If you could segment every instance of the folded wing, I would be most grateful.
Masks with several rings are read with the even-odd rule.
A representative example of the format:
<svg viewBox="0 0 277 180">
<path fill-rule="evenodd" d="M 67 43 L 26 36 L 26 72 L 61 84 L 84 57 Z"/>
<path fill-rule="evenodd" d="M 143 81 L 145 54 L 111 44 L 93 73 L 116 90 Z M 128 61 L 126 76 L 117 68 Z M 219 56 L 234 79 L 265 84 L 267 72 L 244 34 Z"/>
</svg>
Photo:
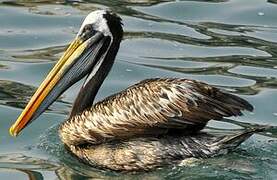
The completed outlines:
<svg viewBox="0 0 277 180">
<path fill-rule="evenodd" d="M 241 110 L 247 110 L 252 111 L 253 107 L 245 100 L 239 97 L 220 90 L 207 84 L 196 81 L 184 79 L 149 79 L 136 84 L 117 94 L 109 97 L 102 101 L 95 104 L 92 108 L 85 111 L 80 115 L 74 118 L 73 120 L 82 124 L 87 131 L 84 136 L 91 143 L 100 143 L 111 140 L 135 137 L 140 136 L 155 136 L 168 133 L 181 132 L 189 134 L 195 133 L 203 128 L 210 119 L 219 120 L 225 117 L 242 115 Z"/>
</svg>

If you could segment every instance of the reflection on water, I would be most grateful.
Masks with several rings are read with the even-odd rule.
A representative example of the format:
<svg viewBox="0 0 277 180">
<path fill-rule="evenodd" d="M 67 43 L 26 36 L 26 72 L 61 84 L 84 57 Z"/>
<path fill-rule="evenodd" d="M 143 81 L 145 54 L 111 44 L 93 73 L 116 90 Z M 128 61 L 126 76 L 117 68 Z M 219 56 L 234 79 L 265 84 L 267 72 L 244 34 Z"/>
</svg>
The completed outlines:
<svg viewBox="0 0 277 180">
<path fill-rule="evenodd" d="M 37 88 L 32 86 L 21 84 L 21 83 L 5 80 L 0 80 L 0 105 L 3 105 L 10 106 L 23 109 L 27 104 L 36 89 Z M 71 106 L 68 102 L 62 101 L 62 96 L 55 102 L 57 102 L 56 104 L 60 103 L 64 103 L 64 105 Z M 61 109 L 60 111 L 56 110 L 56 112 L 61 112 Z M 52 111 L 54 110 L 50 109 L 48 109 Z"/>
<path fill-rule="evenodd" d="M 66 46 L 59 46 L 55 47 L 50 47 L 39 49 L 29 50 L 25 51 L 13 52 L 13 53 L 12 57 L 16 59 L 14 60 L 21 60 L 25 62 L 31 62 L 48 61 L 56 61 L 59 57 L 60 53 L 61 53 L 65 50 Z"/>
<path fill-rule="evenodd" d="M 29 86 L 19 83 L 11 81 L 4 80 L 0 80 L 0 104 L 2 104 L 6 105 L 20 108 L 24 108 L 28 101 L 30 97 L 31 97 L 35 90 L 35 87 Z"/>
<path fill-rule="evenodd" d="M 91 0 L 50 1 L 44 0 L 31 1 L 27 0 L 1 0 L 0 5 L 0 115 L 1 119 L 0 144 L 0 179 L 91 179 L 95 178 L 102 179 L 122 178 L 131 179 L 174 179 L 178 178 L 189 179 L 265 179 L 277 179 L 277 145 L 276 141 L 277 111 L 276 107 L 277 97 L 277 4 L 275 0 L 186 0 L 182 1 L 160 0 L 125 0 L 113 1 Z M 9 137 L 8 128 L 24 107 L 39 84 L 69 43 L 74 38 L 84 16 L 91 11 L 99 8 L 112 10 L 122 15 L 125 31 L 124 38 L 114 67 L 96 99 L 101 99 L 143 79 L 153 77 L 183 77 L 204 81 L 246 98 L 255 106 L 255 111 L 233 120 L 226 119 L 222 122 L 211 122 L 207 130 L 218 131 L 226 129 L 231 132 L 233 128 L 249 128 L 263 124 L 274 126 L 266 132 L 258 134 L 252 137 L 235 152 L 225 156 L 199 161 L 187 167 L 167 167 L 146 173 L 124 174 L 98 170 L 86 166 L 67 153 L 59 139 L 56 131 L 58 124 L 66 118 L 78 89 L 80 83 L 74 86 L 69 90 L 35 123 L 16 139 Z"/>
<path fill-rule="evenodd" d="M 36 180 L 41 180 L 50 178 L 57 177 L 61 179 L 75 179 L 74 176 L 77 176 L 70 169 L 63 166 L 58 165 L 57 163 L 46 160 L 41 159 L 32 157 L 29 157 L 22 154 L 8 154 L 0 156 L 0 162 L 2 171 L 4 170 L 9 171 L 11 177 L 14 178 L 22 179 L 23 176 L 25 178 L 23 179 Z"/>
</svg>

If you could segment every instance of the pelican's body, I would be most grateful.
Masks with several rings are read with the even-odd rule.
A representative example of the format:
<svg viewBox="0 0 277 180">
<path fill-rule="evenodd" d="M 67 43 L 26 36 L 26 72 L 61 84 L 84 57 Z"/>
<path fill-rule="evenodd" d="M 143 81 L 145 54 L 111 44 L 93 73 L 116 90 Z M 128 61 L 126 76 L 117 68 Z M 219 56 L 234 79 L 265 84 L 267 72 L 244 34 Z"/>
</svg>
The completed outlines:
<svg viewBox="0 0 277 180">
<path fill-rule="evenodd" d="M 241 114 L 240 110 L 245 108 L 252 109 L 252 106 L 245 101 L 235 96 L 224 93 L 215 88 L 203 83 L 191 80 L 183 79 L 149 79 L 132 86 L 125 90 L 119 93 L 109 97 L 76 115 L 61 124 L 59 133 L 62 140 L 68 149 L 74 154 L 82 160 L 92 165 L 115 170 L 147 170 L 166 165 L 177 164 L 185 159 L 194 157 L 199 158 L 209 157 L 228 152 L 238 145 L 254 132 L 244 132 L 237 138 L 238 134 L 229 136 L 217 136 L 205 133 L 197 132 L 203 128 L 208 120 L 213 119 L 219 120 L 224 116 L 235 116 Z"/>
<path fill-rule="evenodd" d="M 11 135 L 16 135 L 32 121 L 38 117 L 43 111 L 53 103 L 55 99 L 69 87 L 86 75 L 88 75 L 75 101 L 69 118 L 60 125 L 59 132 L 60 136 L 67 149 L 81 160 L 91 165 L 120 171 L 139 170 L 147 170 L 166 165 L 176 164 L 187 158 L 193 157 L 197 158 L 212 157 L 232 150 L 257 130 L 251 130 L 230 135 L 216 135 L 200 132 L 210 119 L 219 120 L 225 117 L 242 115 L 241 110 L 252 111 L 253 107 L 246 101 L 234 95 L 229 94 L 207 84 L 193 80 L 168 78 L 164 79 L 151 79 L 140 82 L 119 93 L 93 105 L 94 98 L 112 66 L 121 41 L 123 32 L 120 18 L 114 14 L 106 11 L 95 11 L 88 15 L 75 39 L 34 95 L 14 125 L 10 129 Z"/>
</svg>

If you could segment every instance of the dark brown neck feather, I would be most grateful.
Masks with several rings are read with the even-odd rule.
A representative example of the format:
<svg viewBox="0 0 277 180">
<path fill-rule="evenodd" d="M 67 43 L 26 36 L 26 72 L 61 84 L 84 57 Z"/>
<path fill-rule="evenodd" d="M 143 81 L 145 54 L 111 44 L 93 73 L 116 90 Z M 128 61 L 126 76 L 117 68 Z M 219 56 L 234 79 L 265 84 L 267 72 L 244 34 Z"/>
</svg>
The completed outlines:
<svg viewBox="0 0 277 180">
<path fill-rule="evenodd" d="M 74 103 L 72 109 L 70 116 L 71 117 L 72 117 L 82 112 L 86 109 L 91 107 L 93 104 L 96 95 L 103 82 L 110 71 L 115 59 L 115 57 L 118 51 L 120 43 L 120 40 L 114 40 L 111 45 L 109 49 L 104 49 L 108 51 L 104 60 L 99 69 L 96 73 L 86 84 L 82 86 Z"/>
<path fill-rule="evenodd" d="M 105 18 L 110 31 L 112 36 L 110 40 L 112 40 L 104 44 L 102 50 L 105 52 L 99 53 L 105 56 L 103 61 L 95 75 L 85 84 L 82 86 L 76 99 L 73 106 L 70 116 L 71 117 L 82 112 L 86 109 L 91 107 L 93 104 L 96 95 L 98 91 L 109 72 L 113 64 L 121 42 L 123 35 L 123 30 L 121 20 L 121 18 L 116 15 L 109 12 L 108 12 L 102 17 Z"/>
</svg>

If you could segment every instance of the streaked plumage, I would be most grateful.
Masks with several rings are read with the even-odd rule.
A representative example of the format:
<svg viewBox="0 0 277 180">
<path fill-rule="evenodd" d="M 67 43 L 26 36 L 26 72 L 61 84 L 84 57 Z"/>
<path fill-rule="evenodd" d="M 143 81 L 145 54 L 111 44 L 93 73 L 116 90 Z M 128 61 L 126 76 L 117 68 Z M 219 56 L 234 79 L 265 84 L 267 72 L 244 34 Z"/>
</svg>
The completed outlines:
<svg viewBox="0 0 277 180">
<path fill-rule="evenodd" d="M 263 129 L 253 129 L 226 135 L 212 134 L 201 132 L 209 120 L 220 120 L 224 117 L 237 116 L 242 115 L 241 110 L 253 111 L 253 107 L 248 102 L 237 96 L 233 95 L 201 82 L 192 80 L 172 78 L 154 79 L 145 80 L 103 100 L 93 105 L 94 98 L 112 66 L 123 35 L 121 20 L 118 16 L 107 11 L 95 11 L 88 15 L 75 39 L 34 95 L 14 125 L 10 129 L 11 135 L 16 135 L 32 121 L 38 117 L 61 94 L 69 87 L 86 75 L 88 75 L 75 101 L 69 118 L 60 127 L 59 132 L 61 139 L 69 151 L 81 160 L 90 165 L 119 171 L 148 170 L 166 165 L 176 164 L 187 158 L 206 158 L 229 152 L 254 133 Z"/>
<path fill-rule="evenodd" d="M 65 147 L 82 161 L 95 167 L 114 170 L 117 171 L 145 171 L 164 166 L 181 164 L 186 158 L 207 158 L 225 154 L 233 150 L 242 142 L 249 137 L 255 132 L 262 131 L 260 130 L 251 130 L 242 132 L 231 135 L 214 135 L 200 132 L 193 135 L 168 135 L 145 137 L 141 137 L 129 138 L 124 140 L 112 141 L 96 145 L 87 144 L 82 146 L 75 146 Z"/>
<path fill-rule="evenodd" d="M 132 170 L 148 170 L 165 165 L 176 164 L 180 163 L 184 159 L 193 157 L 200 158 L 211 157 L 220 154 L 226 153 L 230 150 L 232 150 L 252 134 L 255 130 L 243 132 L 239 134 L 218 136 L 210 134 L 197 132 L 203 129 L 207 122 L 212 119 L 219 120 L 224 117 L 241 115 L 241 110 L 247 109 L 251 111 L 253 108 L 248 102 L 236 96 L 223 92 L 216 88 L 201 82 L 191 80 L 166 78 L 168 79 L 151 79 L 145 80 L 128 88 L 97 103 L 88 109 L 66 121 L 60 127 L 60 137 L 70 151 L 85 162 L 95 166 L 121 171 Z M 233 142 L 228 145 L 228 141 Z"/>
<path fill-rule="evenodd" d="M 232 95 L 220 91 L 216 88 L 200 82 L 184 79 L 171 79 L 151 79 L 143 81 L 119 93 L 109 97 L 102 101 L 97 103 L 88 109 L 66 121 L 62 124 L 60 133 L 63 141 L 68 145 L 76 145 L 84 143 L 97 144 L 116 139 L 135 137 L 142 135 L 154 135 L 165 134 L 169 131 L 178 129 L 187 134 L 193 133 L 203 129 L 207 122 L 212 119 L 218 120 L 225 117 L 241 115 L 241 110 L 247 109 L 252 111 L 252 106 L 244 100 Z"/>
</svg>

